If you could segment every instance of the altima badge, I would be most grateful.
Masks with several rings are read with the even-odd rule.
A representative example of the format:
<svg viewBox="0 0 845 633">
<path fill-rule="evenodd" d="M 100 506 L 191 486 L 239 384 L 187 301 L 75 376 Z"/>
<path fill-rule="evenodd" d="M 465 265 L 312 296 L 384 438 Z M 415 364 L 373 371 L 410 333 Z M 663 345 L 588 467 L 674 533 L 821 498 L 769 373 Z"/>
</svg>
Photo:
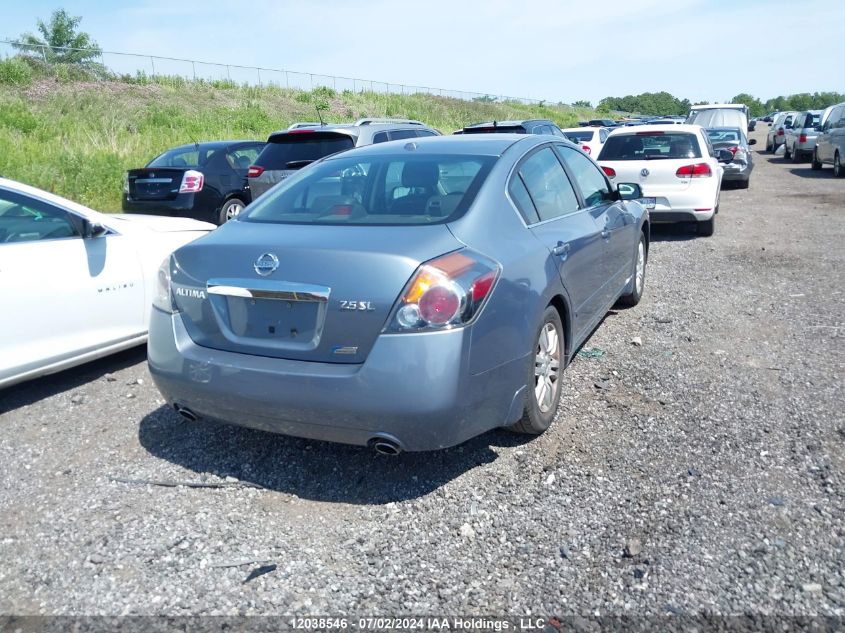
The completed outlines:
<svg viewBox="0 0 845 633">
<path fill-rule="evenodd" d="M 643 178 L 648 177 L 650 173 L 648 169 L 647 168 L 643 168 L 640 172 L 640 174 Z"/>
<path fill-rule="evenodd" d="M 264 253 L 258 257 L 254 264 L 254 269 L 256 273 L 262 276 L 267 276 L 274 272 L 279 267 L 279 259 L 275 254 L 269 253 Z"/>
</svg>

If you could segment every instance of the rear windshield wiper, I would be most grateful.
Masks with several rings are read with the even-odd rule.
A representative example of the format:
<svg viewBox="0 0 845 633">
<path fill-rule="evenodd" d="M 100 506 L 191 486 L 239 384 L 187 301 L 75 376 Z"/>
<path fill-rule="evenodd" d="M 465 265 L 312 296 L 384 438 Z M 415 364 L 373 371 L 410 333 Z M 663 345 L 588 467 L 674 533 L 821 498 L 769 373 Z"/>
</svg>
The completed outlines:
<svg viewBox="0 0 845 633">
<path fill-rule="evenodd" d="M 290 161 L 285 164 L 285 167 L 289 169 L 298 169 L 303 167 L 314 162 L 313 158 L 312 160 L 298 160 Z"/>
</svg>

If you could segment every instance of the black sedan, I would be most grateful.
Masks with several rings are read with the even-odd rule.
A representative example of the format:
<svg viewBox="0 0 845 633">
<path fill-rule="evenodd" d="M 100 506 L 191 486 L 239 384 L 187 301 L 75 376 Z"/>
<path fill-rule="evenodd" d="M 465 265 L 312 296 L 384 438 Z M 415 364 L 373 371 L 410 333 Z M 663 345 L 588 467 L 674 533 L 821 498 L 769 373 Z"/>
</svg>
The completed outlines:
<svg viewBox="0 0 845 633">
<path fill-rule="evenodd" d="M 145 168 L 129 170 L 125 179 L 122 206 L 123 212 L 186 217 L 222 224 L 237 215 L 252 200 L 247 180 L 247 171 L 265 145 L 262 141 L 219 141 L 198 143 L 176 147 L 166 151 L 152 160 Z"/>
</svg>

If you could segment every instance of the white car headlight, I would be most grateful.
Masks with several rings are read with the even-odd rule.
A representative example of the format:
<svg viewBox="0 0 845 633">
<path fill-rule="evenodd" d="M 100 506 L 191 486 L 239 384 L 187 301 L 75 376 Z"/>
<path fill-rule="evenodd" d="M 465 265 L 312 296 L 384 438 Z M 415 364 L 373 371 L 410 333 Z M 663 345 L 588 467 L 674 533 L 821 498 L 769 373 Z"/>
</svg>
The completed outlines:
<svg viewBox="0 0 845 633">
<path fill-rule="evenodd" d="M 170 262 L 170 255 L 162 263 L 157 272 L 156 276 L 153 300 L 152 302 L 154 307 L 168 313 L 173 313 L 176 311 L 172 300 L 171 289 Z"/>
</svg>

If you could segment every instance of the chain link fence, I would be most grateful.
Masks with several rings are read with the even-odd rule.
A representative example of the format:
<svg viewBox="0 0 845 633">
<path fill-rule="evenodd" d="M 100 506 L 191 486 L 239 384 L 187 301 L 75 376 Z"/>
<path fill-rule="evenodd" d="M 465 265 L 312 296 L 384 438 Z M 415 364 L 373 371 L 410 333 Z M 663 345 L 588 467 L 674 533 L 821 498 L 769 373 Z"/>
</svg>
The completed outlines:
<svg viewBox="0 0 845 633">
<path fill-rule="evenodd" d="M 239 85 L 268 86 L 312 92 L 315 88 L 326 87 L 337 91 L 370 92 L 400 95 L 422 93 L 471 101 L 514 102 L 529 105 L 540 105 L 546 103 L 542 100 L 397 83 L 269 68 L 207 62 L 196 60 L 91 49 L 78 49 L 66 47 L 53 47 L 28 44 L 24 46 L 12 39 L 1 39 L 0 44 L 0 55 L 7 58 L 24 52 L 28 55 L 48 62 L 58 53 L 96 53 L 90 60 L 99 66 L 98 72 L 92 72 L 92 78 L 106 80 L 124 77 L 135 79 L 181 78 L 187 80 L 216 82 L 225 81 Z"/>
</svg>

